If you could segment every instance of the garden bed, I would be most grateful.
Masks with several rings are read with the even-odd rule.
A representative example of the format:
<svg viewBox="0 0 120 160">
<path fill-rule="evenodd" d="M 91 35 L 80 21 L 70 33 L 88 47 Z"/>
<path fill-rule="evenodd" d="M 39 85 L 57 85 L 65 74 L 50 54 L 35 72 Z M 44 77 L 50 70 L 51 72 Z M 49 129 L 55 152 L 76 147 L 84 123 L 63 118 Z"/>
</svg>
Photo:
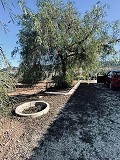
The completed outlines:
<svg viewBox="0 0 120 160">
<path fill-rule="evenodd" d="M 80 81 L 74 80 L 72 86 L 67 88 L 60 88 L 54 87 L 50 87 L 46 89 L 45 93 L 52 94 L 52 93 L 55 94 L 61 94 L 65 95 L 69 94 L 69 93 L 72 89 L 73 88 L 78 84 L 79 86 Z"/>
<path fill-rule="evenodd" d="M 32 150 L 37 144 L 37 138 L 39 134 L 40 138 L 46 132 L 49 127 L 50 124 L 55 120 L 57 115 L 62 109 L 66 103 L 69 98 L 69 96 L 59 95 L 45 95 L 40 98 L 40 101 L 44 101 L 50 104 L 50 109 L 48 113 L 36 118 L 27 117 L 23 117 L 13 116 L 7 119 L 9 120 L 4 120 L 2 126 L 2 131 L 0 127 L 0 131 L 3 133 L 0 136 L 0 145 L 1 143 L 0 150 L 0 158 L 3 159 L 10 159 L 12 160 L 17 159 L 21 159 L 21 155 L 23 160 L 27 158 L 25 157 L 29 155 L 27 154 L 33 151 Z M 22 97 L 17 97 L 15 104 L 15 106 L 18 106 L 22 102 L 23 104 L 23 99 L 20 98 Z M 25 102 L 30 100 L 31 101 L 38 100 L 38 96 L 33 96 L 35 97 L 30 97 L 26 99 L 25 98 Z M 6 125 L 10 123 L 12 124 L 10 125 Z M 7 142 L 8 142 L 6 145 L 3 145 Z M 3 135 L 5 135 L 3 140 Z M 8 139 L 10 139 L 9 143 L 8 140 Z M 13 123 L 10 122 L 13 121 Z M 32 142 L 31 140 L 32 137 Z M 15 126 L 14 124 L 15 122 Z"/>
<path fill-rule="evenodd" d="M 19 116 L 29 117 L 29 116 L 33 118 L 40 116 L 42 116 L 42 115 L 47 113 L 49 110 L 49 104 L 47 102 L 41 101 L 29 101 L 31 102 L 26 102 L 20 105 L 15 109 L 15 113 Z"/>
<path fill-rule="evenodd" d="M 37 141 L 38 141 L 37 137 L 42 137 L 42 136 L 53 122 L 64 107 L 69 99 L 71 95 L 54 95 L 46 94 L 44 95 L 42 91 L 37 94 L 34 93 L 36 92 L 32 92 L 31 89 L 27 88 L 17 88 L 17 90 L 22 90 L 21 94 L 17 94 L 19 93 L 17 91 L 13 96 L 12 94 L 12 99 L 14 99 L 14 108 L 15 108 L 23 103 L 30 101 L 36 101 L 39 99 L 40 101 L 44 101 L 50 104 L 50 109 L 48 113 L 39 117 L 32 119 L 34 118 L 28 117 L 18 117 L 13 115 L 5 120 L 3 122 L 2 119 L 4 118 L 0 118 L 1 122 L 2 121 L 2 125 L 0 125 L 0 152 L 0 158 L 3 159 L 10 159 L 12 160 L 17 159 L 21 159 L 21 155 L 23 160 L 27 158 L 30 153 L 31 153 L 33 148 L 37 145 Z M 43 89 L 39 85 L 39 89 Z M 62 91 L 65 93 L 66 89 Z M 5 146 L 4 144 L 7 142 L 8 142 Z M 10 139 L 9 143 L 8 140 L 8 139 Z M 2 138 L 4 135 L 4 139 Z M 31 141 L 31 137 L 33 137 L 32 139 Z M 27 96 L 30 95 L 32 96 Z"/>
<path fill-rule="evenodd" d="M 46 107 L 46 105 L 40 102 L 39 102 L 34 106 L 32 106 L 26 109 L 24 109 L 22 113 L 25 114 L 30 114 L 39 112 L 45 109 Z"/>
</svg>

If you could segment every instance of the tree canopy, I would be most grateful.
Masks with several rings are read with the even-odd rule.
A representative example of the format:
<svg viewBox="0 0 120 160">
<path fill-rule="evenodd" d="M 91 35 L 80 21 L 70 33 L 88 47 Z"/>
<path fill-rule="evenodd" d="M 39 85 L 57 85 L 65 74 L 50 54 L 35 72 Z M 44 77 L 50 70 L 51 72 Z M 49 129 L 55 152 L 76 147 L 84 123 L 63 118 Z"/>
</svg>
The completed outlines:
<svg viewBox="0 0 120 160">
<path fill-rule="evenodd" d="M 22 60 L 21 66 L 24 66 L 23 75 L 25 75 L 30 70 L 28 69 L 37 68 L 36 71 L 43 73 L 42 68 L 48 69 L 53 72 L 57 72 L 60 76 L 63 82 L 66 83 L 67 79 L 66 79 L 68 74 L 70 70 L 77 66 L 77 68 L 82 67 L 86 74 L 87 74 L 96 69 L 99 64 L 99 60 L 101 56 L 105 56 L 106 55 L 115 53 L 114 45 L 120 41 L 120 34 L 119 21 L 111 22 L 106 21 L 107 12 L 106 14 L 107 5 L 102 6 L 99 1 L 93 8 L 90 12 L 86 12 L 82 18 L 78 10 L 74 7 L 74 3 L 70 1 L 66 4 L 59 0 L 38 0 L 37 7 L 38 5 L 38 13 L 33 13 L 29 8 L 24 8 L 24 14 L 20 17 L 20 21 L 21 29 L 19 33 L 19 38 L 18 43 L 20 44 L 20 48 L 19 52 L 21 56 Z M 18 49 L 15 49 L 13 53 L 18 52 Z"/>
</svg>

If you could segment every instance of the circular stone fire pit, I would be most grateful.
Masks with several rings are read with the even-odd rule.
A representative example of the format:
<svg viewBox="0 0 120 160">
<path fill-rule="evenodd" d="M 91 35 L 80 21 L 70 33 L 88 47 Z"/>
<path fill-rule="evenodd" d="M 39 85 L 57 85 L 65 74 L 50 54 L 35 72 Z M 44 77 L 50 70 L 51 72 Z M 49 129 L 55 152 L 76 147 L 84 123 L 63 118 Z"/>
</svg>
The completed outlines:
<svg viewBox="0 0 120 160">
<path fill-rule="evenodd" d="M 15 110 L 15 112 L 17 115 L 27 117 L 25 116 L 33 117 L 34 118 L 42 115 L 47 113 L 49 110 L 49 104 L 47 102 L 41 101 L 33 101 L 29 102 L 26 102 L 18 106 Z"/>
</svg>

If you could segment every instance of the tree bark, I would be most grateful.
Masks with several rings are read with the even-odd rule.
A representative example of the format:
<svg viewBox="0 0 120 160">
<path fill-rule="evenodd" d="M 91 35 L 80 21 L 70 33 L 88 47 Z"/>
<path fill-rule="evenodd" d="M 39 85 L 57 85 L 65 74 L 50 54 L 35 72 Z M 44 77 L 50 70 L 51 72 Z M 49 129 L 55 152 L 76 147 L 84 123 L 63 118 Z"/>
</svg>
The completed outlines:
<svg viewBox="0 0 120 160">
<path fill-rule="evenodd" d="M 61 64 L 62 66 L 61 67 L 62 71 L 62 75 L 63 83 L 66 83 L 66 78 L 67 66 L 66 67 L 67 63 L 66 65 L 66 60 L 61 53 L 60 55 L 59 53 L 59 56 L 61 60 Z"/>
</svg>

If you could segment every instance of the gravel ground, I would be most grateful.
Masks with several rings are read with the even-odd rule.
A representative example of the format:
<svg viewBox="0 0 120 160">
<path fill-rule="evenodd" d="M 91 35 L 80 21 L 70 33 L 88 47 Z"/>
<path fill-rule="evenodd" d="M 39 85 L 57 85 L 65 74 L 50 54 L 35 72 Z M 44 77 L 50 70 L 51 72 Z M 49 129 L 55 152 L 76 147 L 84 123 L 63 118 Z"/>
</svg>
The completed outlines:
<svg viewBox="0 0 120 160">
<path fill-rule="evenodd" d="M 22 124 L 24 131 L 18 138 L 14 144 L 12 144 L 12 149 L 1 157 L 1 159 L 15 160 L 120 160 L 120 90 L 112 91 L 107 87 L 102 84 L 91 83 L 82 82 L 76 91 L 71 97 L 62 95 L 45 95 L 40 99 L 44 100 L 50 104 L 50 110 L 47 114 L 40 117 L 34 119 L 28 118 L 17 117 L 13 116 L 12 119 Z M 37 97 L 29 97 L 30 100 L 37 99 L 40 95 Z"/>
</svg>

